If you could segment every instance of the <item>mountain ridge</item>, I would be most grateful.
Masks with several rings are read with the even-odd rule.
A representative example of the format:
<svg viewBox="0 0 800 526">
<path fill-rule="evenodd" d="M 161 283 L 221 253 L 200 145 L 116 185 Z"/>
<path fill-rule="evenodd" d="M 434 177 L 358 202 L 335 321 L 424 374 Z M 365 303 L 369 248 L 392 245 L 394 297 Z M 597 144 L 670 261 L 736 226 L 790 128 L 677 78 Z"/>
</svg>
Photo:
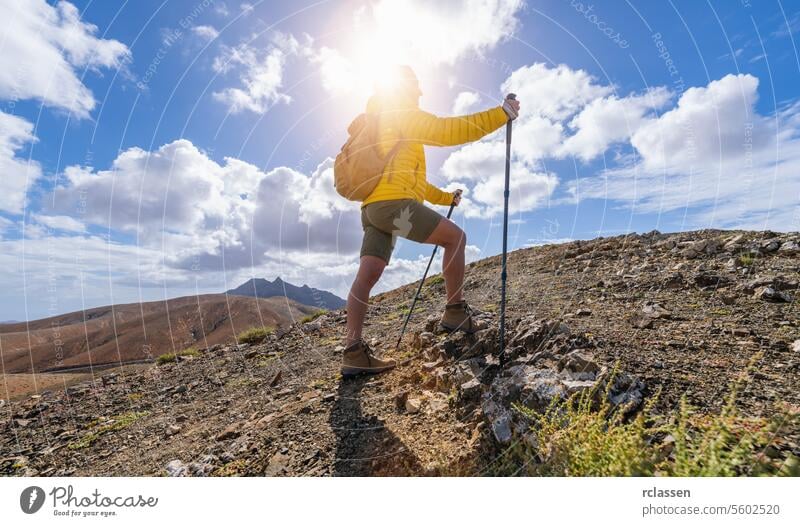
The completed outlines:
<svg viewBox="0 0 800 526">
<path fill-rule="evenodd" d="M 330 292 L 310 287 L 306 284 L 297 286 L 283 280 L 279 276 L 272 282 L 264 278 L 252 278 L 235 288 L 228 290 L 225 294 L 262 298 L 283 296 L 302 304 L 326 310 L 334 310 L 346 306 L 346 301 Z"/>
</svg>

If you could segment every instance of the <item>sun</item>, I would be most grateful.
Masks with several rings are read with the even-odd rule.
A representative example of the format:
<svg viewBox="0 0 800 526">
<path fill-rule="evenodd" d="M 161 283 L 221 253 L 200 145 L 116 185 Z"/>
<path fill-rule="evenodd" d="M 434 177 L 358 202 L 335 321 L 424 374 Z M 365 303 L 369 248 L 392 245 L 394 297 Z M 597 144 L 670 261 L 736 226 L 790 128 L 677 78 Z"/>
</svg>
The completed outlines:
<svg viewBox="0 0 800 526">
<path fill-rule="evenodd" d="M 320 53 L 323 82 L 331 91 L 361 98 L 368 96 L 378 87 L 390 86 L 398 80 L 395 65 L 409 65 L 421 79 L 430 70 L 432 53 L 436 52 L 432 39 L 437 33 L 412 5 L 401 2 L 382 2 L 371 9 L 358 11 L 351 21 L 353 29 L 341 33 L 329 47 L 324 47 Z"/>
</svg>

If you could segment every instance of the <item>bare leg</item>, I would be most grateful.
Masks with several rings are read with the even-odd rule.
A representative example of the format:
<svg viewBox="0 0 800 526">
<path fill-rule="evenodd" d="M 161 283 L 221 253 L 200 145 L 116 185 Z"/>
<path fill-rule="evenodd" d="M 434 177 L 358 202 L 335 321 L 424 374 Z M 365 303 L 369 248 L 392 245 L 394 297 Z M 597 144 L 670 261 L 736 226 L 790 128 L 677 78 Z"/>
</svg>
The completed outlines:
<svg viewBox="0 0 800 526">
<path fill-rule="evenodd" d="M 368 305 L 371 290 L 378 280 L 387 264 L 383 259 L 373 256 L 362 256 L 360 260 L 360 266 L 348 296 L 347 305 L 347 329 L 345 346 L 349 346 L 361 339 L 364 321 Z"/>
<path fill-rule="evenodd" d="M 466 235 L 457 225 L 444 217 L 425 242 L 438 245 L 444 247 L 443 272 L 448 304 L 460 302 L 463 298 L 463 286 L 465 263 L 465 257 Z"/>
</svg>

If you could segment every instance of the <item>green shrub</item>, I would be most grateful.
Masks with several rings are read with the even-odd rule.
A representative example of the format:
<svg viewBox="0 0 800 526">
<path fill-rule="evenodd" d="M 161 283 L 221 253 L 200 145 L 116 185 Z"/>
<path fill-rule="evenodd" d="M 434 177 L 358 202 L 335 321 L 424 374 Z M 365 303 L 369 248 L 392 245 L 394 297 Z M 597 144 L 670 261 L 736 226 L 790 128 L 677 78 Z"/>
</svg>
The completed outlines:
<svg viewBox="0 0 800 526">
<path fill-rule="evenodd" d="M 121 414 L 114 417 L 106 424 L 96 426 L 95 430 L 72 442 L 67 447 L 71 450 L 83 449 L 89 447 L 103 435 L 107 433 L 124 429 L 128 427 L 138 420 L 148 415 L 150 413 L 146 411 L 144 412 L 130 412 Z"/>
<path fill-rule="evenodd" d="M 248 329 L 238 335 L 237 339 L 239 343 L 246 343 L 252 345 L 262 343 L 268 336 L 274 332 L 274 329 L 262 327 L 255 327 Z"/>
<path fill-rule="evenodd" d="M 515 408 L 533 421 L 530 441 L 517 443 L 494 468 L 495 473 L 505 475 L 516 474 L 563 476 L 700 476 L 797 475 L 800 471 L 798 459 L 790 454 L 785 460 L 766 454 L 774 440 L 784 431 L 800 424 L 800 410 L 789 406 L 779 407 L 771 419 L 740 416 L 734 403 L 747 378 L 733 384 L 725 406 L 718 415 L 700 414 L 682 398 L 679 409 L 666 417 L 655 414 L 654 409 L 657 396 L 653 397 L 635 417 L 626 419 L 609 404 L 607 396 L 598 397 L 596 391 L 588 390 L 553 405 L 542 415 L 520 407 Z"/>
<path fill-rule="evenodd" d="M 755 263 L 755 257 L 749 253 L 745 253 L 738 256 L 738 261 L 741 266 L 750 267 Z"/>
<path fill-rule="evenodd" d="M 301 319 L 301 323 L 305 324 L 310 322 L 327 313 L 328 311 L 324 309 L 319 309 L 313 313 L 306 316 Z"/>
<path fill-rule="evenodd" d="M 195 347 L 191 347 L 184 350 L 180 351 L 176 353 L 166 353 L 161 355 L 156 358 L 157 365 L 164 365 L 164 364 L 176 362 L 178 356 L 187 356 L 196 357 L 200 355 L 199 351 Z"/>
<path fill-rule="evenodd" d="M 157 365 L 162 365 L 168 363 L 172 363 L 176 361 L 176 353 L 166 353 L 157 357 L 156 361 Z"/>
<path fill-rule="evenodd" d="M 444 278 L 440 273 L 439 275 L 435 275 L 431 277 L 426 280 L 425 285 L 430 287 L 444 283 Z"/>
</svg>

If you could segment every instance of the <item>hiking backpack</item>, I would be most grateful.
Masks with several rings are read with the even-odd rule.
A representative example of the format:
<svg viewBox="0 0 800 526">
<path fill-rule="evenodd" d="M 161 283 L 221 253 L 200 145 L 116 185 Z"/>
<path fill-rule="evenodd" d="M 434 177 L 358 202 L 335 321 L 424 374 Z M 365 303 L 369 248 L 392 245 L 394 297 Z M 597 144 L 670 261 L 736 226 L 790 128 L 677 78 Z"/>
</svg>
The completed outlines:
<svg viewBox="0 0 800 526">
<path fill-rule="evenodd" d="M 334 167 L 334 182 L 337 192 L 348 200 L 363 202 L 376 188 L 384 170 L 399 149 L 401 142 L 395 144 L 385 157 L 381 157 L 377 148 L 379 136 L 379 115 L 374 113 L 363 113 L 354 119 L 348 128 L 349 137 L 336 157 Z"/>
</svg>

